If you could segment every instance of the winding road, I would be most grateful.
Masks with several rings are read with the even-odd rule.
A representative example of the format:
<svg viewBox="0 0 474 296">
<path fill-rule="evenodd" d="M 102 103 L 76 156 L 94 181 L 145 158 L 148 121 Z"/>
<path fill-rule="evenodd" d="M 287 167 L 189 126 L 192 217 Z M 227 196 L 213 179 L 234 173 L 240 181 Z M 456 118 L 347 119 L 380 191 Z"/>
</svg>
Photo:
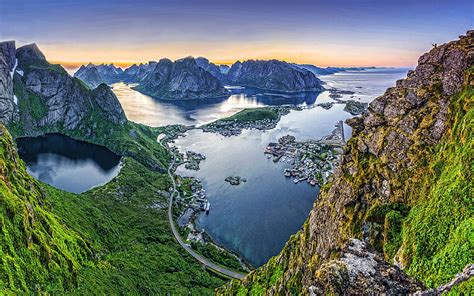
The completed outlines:
<svg viewBox="0 0 474 296">
<path fill-rule="evenodd" d="M 178 197 L 181 196 L 179 192 L 176 188 L 176 183 L 172 172 L 175 162 L 175 156 L 172 152 L 173 159 L 167 171 L 169 176 L 172 181 L 173 187 L 173 191 L 170 195 L 168 209 L 168 217 L 169 223 L 171 227 L 172 232 L 175 238 L 182 247 L 192 256 L 202 264 L 206 267 L 219 274 L 221 274 L 231 278 L 237 279 L 241 279 L 246 275 L 225 268 L 211 262 L 206 258 L 202 256 L 193 250 L 190 245 L 185 243 L 182 239 L 175 226 L 172 215 L 172 211 L 173 199 L 176 192 Z M 159 139 L 158 143 L 164 147 L 164 146 Z"/>
</svg>

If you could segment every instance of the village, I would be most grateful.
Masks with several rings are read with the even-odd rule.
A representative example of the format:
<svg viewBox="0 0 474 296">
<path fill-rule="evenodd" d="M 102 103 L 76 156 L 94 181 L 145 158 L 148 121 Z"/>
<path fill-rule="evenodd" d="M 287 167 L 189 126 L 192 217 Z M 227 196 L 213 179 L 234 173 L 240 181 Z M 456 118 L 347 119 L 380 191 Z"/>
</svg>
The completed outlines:
<svg viewBox="0 0 474 296">
<path fill-rule="evenodd" d="M 344 137 L 343 123 L 341 121 L 336 124 L 336 129 L 329 135 L 319 140 L 312 140 L 301 142 L 297 142 L 294 136 L 287 135 L 279 139 L 277 143 L 269 143 L 264 152 L 269 158 L 273 158 L 273 162 L 285 162 L 290 164 L 292 168 L 286 168 L 283 172 L 285 177 L 292 178 L 295 184 L 304 181 L 308 182 L 311 186 L 323 185 L 328 179 L 338 164 L 338 157 L 342 152 L 342 146 L 345 140 Z"/>
</svg>

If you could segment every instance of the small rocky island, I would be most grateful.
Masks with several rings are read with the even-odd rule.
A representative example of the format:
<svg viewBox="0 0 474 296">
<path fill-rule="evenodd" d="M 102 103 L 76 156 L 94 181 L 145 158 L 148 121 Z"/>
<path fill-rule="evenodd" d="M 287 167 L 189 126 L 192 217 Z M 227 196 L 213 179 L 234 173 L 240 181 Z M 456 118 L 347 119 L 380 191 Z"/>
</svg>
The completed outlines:
<svg viewBox="0 0 474 296">
<path fill-rule="evenodd" d="M 282 106 L 280 107 L 269 107 L 245 109 L 227 118 L 221 119 L 203 126 L 202 129 L 205 132 L 211 132 L 218 133 L 226 137 L 238 135 L 245 129 L 251 129 L 268 130 L 274 128 L 282 116 L 288 114 L 291 108 Z"/>
<path fill-rule="evenodd" d="M 242 178 L 238 176 L 230 176 L 226 178 L 225 177 L 225 181 L 229 183 L 232 185 L 236 186 L 241 184 L 242 182 L 246 182 L 246 179 Z"/>
<path fill-rule="evenodd" d="M 349 113 L 354 116 L 360 115 L 366 112 L 368 107 L 368 103 L 365 103 L 353 100 L 348 100 L 343 110 Z"/>
<path fill-rule="evenodd" d="M 201 161 L 206 159 L 205 155 L 203 154 L 191 151 L 187 151 L 186 154 L 185 168 L 187 169 L 194 170 L 199 170 L 199 165 Z"/>
</svg>

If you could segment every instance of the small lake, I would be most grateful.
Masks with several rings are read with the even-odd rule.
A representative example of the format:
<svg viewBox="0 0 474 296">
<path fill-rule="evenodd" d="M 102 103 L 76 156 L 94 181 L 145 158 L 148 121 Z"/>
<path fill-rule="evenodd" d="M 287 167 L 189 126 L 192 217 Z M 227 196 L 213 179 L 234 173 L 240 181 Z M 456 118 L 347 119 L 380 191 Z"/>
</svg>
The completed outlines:
<svg viewBox="0 0 474 296">
<path fill-rule="evenodd" d="M 16 139 L 19 154 L 26 164 L 29 174 L 41 181 L 63 190 L 75 193 L 80 193 L 88 190 L 92 188 L 106 183 L 115 177 L 119 172 L 121 168 L 121 157 L 102 146 L 76 140 L 60 134 L 48 134 L 37 137 L 27 137 Z"/>
</svg>

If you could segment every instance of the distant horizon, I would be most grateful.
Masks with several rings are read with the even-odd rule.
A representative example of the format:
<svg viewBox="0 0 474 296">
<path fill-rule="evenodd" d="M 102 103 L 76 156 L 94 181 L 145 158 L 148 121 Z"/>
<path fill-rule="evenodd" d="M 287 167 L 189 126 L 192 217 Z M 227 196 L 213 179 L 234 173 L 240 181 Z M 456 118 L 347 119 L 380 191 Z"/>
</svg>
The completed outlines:
<svg viewBox="0 0 474 296">
<path fill-rule="evenodd" d="M 166 57 L 174 60 L 186 56 L 203 56 L 217 64 L 230 64 L 238 60 L 260 59 L 264 60 L 275 59 L 302 64 L 342 67 L 384 66 L 395 67 L 413 67 L 417 62 L 419 56 L 432 48 L 432 44 L 441 44 L 452 40 L 474 27 L 473 11 L 474 7 L 472 0 L 410 0 L 388 1 L 360 0 L 298 0 L 294 1 L 274 0 L 242 0 L 238 2 L 227 0 L 176 1 L 172 0 L 138 0 L 133 2 L 125 0 L 86 0 L 82 1 L 66 0 L 2 0 L 0 4 L 0 40 L 15 40 L 19 44 L 37 43 L 48 59 L 66 65 L 77 65 L 89 62 L 102 63 L 133 64 Z"/>
<path fill-rule="evenodd" d="M 107 65 L 111 64 L 122 69 L 125 69 L 133 65 L 145 64 L 153 61 L 157 62 L 161 59 L 167 57 L 163 57 L 159 59 L 143 62 L 144 61 L 134 62 L 92 62 L 73 62 L 55 61 L 47 60 L 53 64 L 58 64 L 69 70 L 77 69 L 84 65 L 92 64 L 97 66 L 100 65 Z M 306 63 L 298 63 L 289 61 L 279 60 L 292 64 L 306 64 L 323 68 L 331 67 L 344 68 L 372 68 L 370 67 L 379 68 L 396 68 L 400 69 L 407 68 L 413 68 L 417 65 L 409 66 L 389 66 L 391 65 L 383 66 L 365 65 L 333 66 L 332 65 L 326 66 L 322 66 L 314 64 Z M 216 62 L 209 60 L 218 66 L 221 65 L 231 66 L 238 61 L 243 62 L 247 60 L 237 60 L 234 62 L 226 63 L 222 63 Z M 178 59 L 172 60 L 173 61 L 180 60 Z M 256 60 L 256 59 L 250 59 L 248 60 Z M 198 58 L 197 56 L 192 58 Z M 257 59 L 258 61 L 263 59 Z"/>
</svg>

